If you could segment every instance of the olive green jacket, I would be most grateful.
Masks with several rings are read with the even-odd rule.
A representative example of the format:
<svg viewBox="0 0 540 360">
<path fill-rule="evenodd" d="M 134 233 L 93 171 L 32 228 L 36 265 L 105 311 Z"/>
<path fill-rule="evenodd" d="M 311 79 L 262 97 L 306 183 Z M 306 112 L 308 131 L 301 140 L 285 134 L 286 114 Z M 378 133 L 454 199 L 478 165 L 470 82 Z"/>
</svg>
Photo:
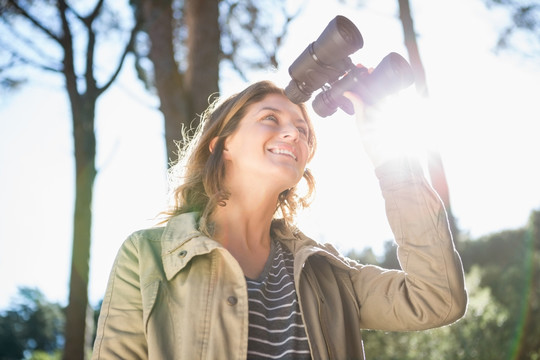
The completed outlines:
<svg viewBox="0 0 540 360">
<path fill-rule="evenodd" d="M 401 165 L 396 168 L 384 167 L 377 170 L 386 206 L 387 216 L 398 245 L 398 255 L 402 270 L 390 270 L 370 265 L 363 265 L 342 256 L 329 244 L 322 245 L 289 228 L 281 221 L 274 221 L 271 235 L 290 249 L 295 258 L 294 275 L 297 294 L 307 332 L 313 359 L 364 359 L 361 329 L 404 330 L 421 330 L 449 324 L 463 316 L 467 302 L 462 264 L 449 232 L 447 216 L 439 198 L 426 181 L 417 166 Z M 114 265 L 101 309 L 93 355 L 93 359 L 246 359 L 248 339 L 248 300 L 245 277 L 239 265 L 230 253 L 217 242 L 202 235 L 197 229 L 196 214 L 182 214 L 169 220 L 166 226 L 136 232 L 127 239 L 121 248 Z M 353 237 L 355 226 L 349 225 Z"/>
</svg>

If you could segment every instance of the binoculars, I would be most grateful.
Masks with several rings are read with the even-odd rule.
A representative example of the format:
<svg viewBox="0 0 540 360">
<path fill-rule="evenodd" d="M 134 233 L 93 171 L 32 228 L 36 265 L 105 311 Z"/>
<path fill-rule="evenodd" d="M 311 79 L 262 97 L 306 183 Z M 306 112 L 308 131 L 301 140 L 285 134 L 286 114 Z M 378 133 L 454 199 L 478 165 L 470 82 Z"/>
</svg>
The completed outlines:
<svg viewBox="0 0 540 360">
<path fill-rule="evenodd" d="M 332 115 L 338 107 L 350 115 L 354 114 L 353 104 L 342 93 L 349 91 L 359 95 L 366 104 L 373 105 L 386 96 L 409 86 L 414 82 L 413 72 L 408 62 L 398 54 L 393 52 L 386 55 L 383 59 L 371 73 L 365 67 L 356 67 L 348 56 L 363 47 L 363 38 L 359 30 L 350 20 L 343 16 L 337 16 L 328 25 L 316 41 L 310 44 L 293 63 L 289 68 L 289 73 L 292 79 L 285 89 L 286 96 L 295 104 L 306 102 L 316 90 L 323 89 L 313 100 L 312 107 L 319 116 L 324 117 Z"/>
</svg>

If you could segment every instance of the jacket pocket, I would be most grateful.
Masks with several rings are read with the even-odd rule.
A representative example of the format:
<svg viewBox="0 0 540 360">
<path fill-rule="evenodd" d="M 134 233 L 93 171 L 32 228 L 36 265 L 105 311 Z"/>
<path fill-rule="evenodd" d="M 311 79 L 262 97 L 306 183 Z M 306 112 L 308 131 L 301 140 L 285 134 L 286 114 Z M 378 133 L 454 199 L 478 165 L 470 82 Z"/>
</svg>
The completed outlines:
<svg viewBox="0 0 540 360">
<path fill-rule="evenodd" d="M 144 328 L 146 334 L 148 329 L 148 324 L 149 318 L 155 306 L 161 281 L 160 280 L 156 280 L 146 285 L 142 290 L 142 298 L 143 320 Z"/>
</svg>

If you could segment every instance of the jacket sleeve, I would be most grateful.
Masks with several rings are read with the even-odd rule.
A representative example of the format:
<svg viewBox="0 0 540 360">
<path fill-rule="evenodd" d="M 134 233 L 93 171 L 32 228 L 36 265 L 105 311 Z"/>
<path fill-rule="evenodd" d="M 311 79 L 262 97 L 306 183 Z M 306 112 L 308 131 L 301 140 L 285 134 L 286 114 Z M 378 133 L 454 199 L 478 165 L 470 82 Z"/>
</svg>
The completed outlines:
<svg viewBox="0 0 540 360">
<path fill-rule="evenodd" d="M 452 323 L 462 317 L 466 311 L 467 301 L 462 263 L 454 245 L 449 228 L 447 215 L 441 200 L 426 180 L 419 164 L 403 160 L 395 160 L 376 169 L 385 203 L 387 217 L 398 246 L 397 254 L 402 270 L 389 270 L 374 266 L 357 265 L 351 273 L 352 282 L 360 307 L 360 320 L 363 328 L 397 331 L 427 329 Z"/>
<path fill-rule="evenodd" d="M 136 241 L 133 235 L 124 242 L 120 249 L 113 266 L 99 316 L 97 332 L 92 359 L 147 359 L 147 348 L 143 325 L 143 317 L 142 300 L 140 288 L 138 251 L 135 245 Z"/>
</svg>

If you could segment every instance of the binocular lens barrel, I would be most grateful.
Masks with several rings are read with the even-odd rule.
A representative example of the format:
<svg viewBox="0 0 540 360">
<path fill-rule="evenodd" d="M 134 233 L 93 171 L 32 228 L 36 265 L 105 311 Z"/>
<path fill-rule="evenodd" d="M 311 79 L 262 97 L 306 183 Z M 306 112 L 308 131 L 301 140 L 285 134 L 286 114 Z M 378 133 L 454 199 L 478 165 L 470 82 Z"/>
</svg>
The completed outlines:
<svg viewBox="0 0 540 360">
<path fill-rule="evenodd" d="M 358 94 L 366 104 L 373 104 L 390 94 L 405 88 L 414 82 L 413 72 L 407 61 L 397 53 L 390 53 L 381 61 L 371 74 L 364 68 L 357 68 L 348 56 L 363 47 L 363 39 L 359 30 L 350 20 L 343 16 L 337 16 L 328 25 L 315 42 L 311 43 L 293 63 L 289 68 L 289 73 L 292 79 L 285 89 L 286 96 L 294 103 L 302 103 L 308 101 L 313 92 L 321 88 L 323 89 L 315 98 L 312 105 L 317 114 L 323 117 L 333 114 L 339 107 L 349 114 L 355 113 L 351 102 L 342 95 L 346 90 Z"/>
<path fill-rule="evenodd" d="M 361 34 L 357 27 L 348 19 L 342 16 L 336 16 L 327 26 L 323 32 L 313 44 L 313 55 L 322 66 L 330 66 L 362 48 L 363 44 L 363 39 Z"/>
<path fill-rule="evenodd" d="M 352 65 L 348 59 L 348 55 L 352 54 L 363 46 L 363 39 L 361 33 L 357 28 L 350 20 L 343 16 L 336 16 L 328 25 L 316 41 L 308 45 L 308 46 L 289 68 L 289 73 L 292 79 L 289 84 L 285 89 L 287 97 L 294 103 L 302 103 L 310 99 L 313 92 L 328 83 L 334 82 Z"/>
<path fill-rule="evenodd" d="M 324 117 L 330 116 L 336 111 L 338 107 L 344 110 L 348 114 L 352 115 L 354 112 L 351 102 L 343 96 L 343 92 L 350 91 L 359 95 L 366 104 L 371 105 L 375 104 L 386 96 L 399 91 L 411 85 L 414 81 L 414 75 L 410 66 L 406 60 L 399 54 L 392 52 L 384 57 L 371 74 L 364 68 L 354 68 L 345 76 L 337 82 L 329 89 L 325 89 L 314 98 L 312 105 L 314 110 L 319 116 Z"/>
</svg>

